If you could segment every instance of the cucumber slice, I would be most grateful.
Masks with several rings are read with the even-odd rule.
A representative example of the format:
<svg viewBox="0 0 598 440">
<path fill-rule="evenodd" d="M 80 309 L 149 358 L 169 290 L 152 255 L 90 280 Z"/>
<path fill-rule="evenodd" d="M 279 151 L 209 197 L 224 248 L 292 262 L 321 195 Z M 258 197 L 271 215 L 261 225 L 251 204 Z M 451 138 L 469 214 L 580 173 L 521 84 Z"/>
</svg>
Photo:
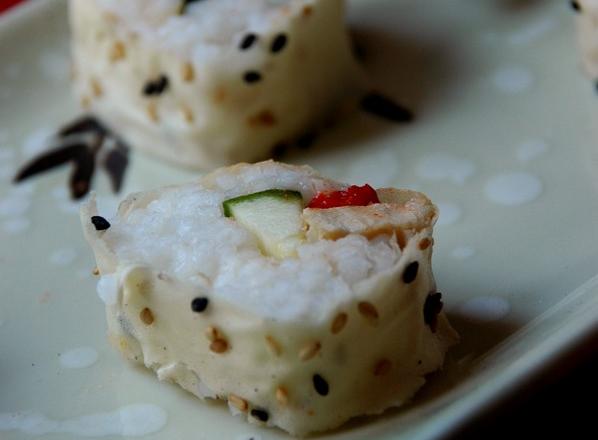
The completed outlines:
<svg viewBox="0 0 598 440">
<path fill-rule="evenodd" d="M 279 189 L 272 189 L 229 199 L 223 202 L 223 210 L 226 217 L 234 218 L 237 222 L 254 234 L 258 239 L 263 253 L 280 259 L 296 255 L 296 249 L 305 239 L 305 230 L 302 216 L 303 208 L 303 198 L 299 192 Z"/>
</svg>

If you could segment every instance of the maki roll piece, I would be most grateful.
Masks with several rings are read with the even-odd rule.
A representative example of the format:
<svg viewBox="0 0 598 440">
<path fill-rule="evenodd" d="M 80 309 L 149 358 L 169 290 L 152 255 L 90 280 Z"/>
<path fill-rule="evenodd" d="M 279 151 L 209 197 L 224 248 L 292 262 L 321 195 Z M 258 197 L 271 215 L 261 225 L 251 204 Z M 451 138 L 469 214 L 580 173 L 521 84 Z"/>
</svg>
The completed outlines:
<svg viewBox="0 0 598 440">
<path fill-rule="evenodd" d="M 345 5 L 343 0 L 210 0 L 194 1 L 172 0 L 70 0 L 74 86 L 83 107 L 134 147 L 145 150 L 171 162 L 191 168 L 208 169 L 241 161 L 254 161 L 269 158 L 275 146 L 302 139 L 308 133 L 329 122 L 329 118 L 350 101 L 358 101 L 366 87 L 362 72 L 353 57 L 344 19 Z"/>
<path fill-rule="evenodd" d="M 583 68 L 590 78 L 594 80 L 598 80 L 598 0 L 572 0 L 570 3 L 571 7 L 576 14 L 578 40 L 578 44 L 581 52 Z"/>
<path fill-rule="evenodd" d="M 231 412 L 259 425 L 274 426 L 300 436 L 337 427 L 354 416 L 378 413 L 407 402 L 425 382 L 426 375 L 442 367 L 446 351 L 459 339 L 445 316 L 431 269 L 432 231 L 438 211 L 426 196 L 414 191 L 342 184 L 322 177 L 312 169 L 269 161 L 222 168 L 194 182 L 130 195 L 120 206 L 115 217 L 105 218 L 98 213 L 93 199 L 82 208 L 81 217 L 85 235 L 94 251 L 100 276 L 97 290 L 106 305 L 109 337 L 125 356 L 155 371 L 159 379 L 172 381 L 200 398 L 226 399 Z"/>
</svg>

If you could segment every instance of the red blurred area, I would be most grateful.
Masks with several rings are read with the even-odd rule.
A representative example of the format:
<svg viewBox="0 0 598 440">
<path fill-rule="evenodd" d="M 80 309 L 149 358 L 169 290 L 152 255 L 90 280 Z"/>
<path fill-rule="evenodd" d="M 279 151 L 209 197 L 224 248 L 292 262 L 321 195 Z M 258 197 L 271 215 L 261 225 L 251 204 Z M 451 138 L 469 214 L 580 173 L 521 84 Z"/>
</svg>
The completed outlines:
<svg viewBox="0 0 598 440">
<path fill-rule="evenodd" d="M 0 14 L 4 12 L 14 6 L 22 2 L 24 0 L 0 0 Z"/>
</svg>

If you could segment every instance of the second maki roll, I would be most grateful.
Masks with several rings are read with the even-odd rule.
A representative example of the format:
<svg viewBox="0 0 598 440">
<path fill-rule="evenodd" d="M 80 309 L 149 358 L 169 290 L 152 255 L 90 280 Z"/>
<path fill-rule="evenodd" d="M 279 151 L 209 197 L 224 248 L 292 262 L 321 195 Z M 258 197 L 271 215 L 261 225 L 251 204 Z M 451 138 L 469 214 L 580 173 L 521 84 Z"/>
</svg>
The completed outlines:
<svg viewBox="0 0 598 440">
<path fill-rule="evenodd" d="M 208 169 L 241 161 L 254 161 L 271 157 L 272 150 L 281 144 L 295 141 L 325 123 L 347 99 L 358 99 L 364 90 L 364 80 L 360 69 L 353 57 L 345 23 L 343 0 L 204 0 L 200 1 L 164 0 L 70 0 L 74 85 L 82 105 L 131 145 L 186 167 Z"/>
</svg>

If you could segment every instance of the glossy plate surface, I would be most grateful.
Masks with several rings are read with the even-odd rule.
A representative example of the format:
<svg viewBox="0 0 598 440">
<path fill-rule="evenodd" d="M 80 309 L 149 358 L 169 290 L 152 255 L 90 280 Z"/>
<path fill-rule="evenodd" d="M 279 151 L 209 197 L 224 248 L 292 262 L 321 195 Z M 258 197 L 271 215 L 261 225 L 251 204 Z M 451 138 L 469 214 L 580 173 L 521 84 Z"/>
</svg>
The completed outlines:
<svg viewBox="0 0 598 440">
<path fill-rule="evenodd" d="M 434 269 L 451 320 L 462 336 L 462 343 L 451 351 L 445 371 L 434 376 L 410 406 L 378 417 L 355 421 L 323 439 L 402 439 L 431 438 L 448 433 L 516 387 L 522 386 L 596 327 L 598 314 L 598 143 L 594 126 L 598 104 L 592 85 L 579 71 L 572 13 L 564 2 L 471 1 L 356 0 L 350 3 L 350 17 L 376 88 L 392 95 L 414 110 L 418 118 L 411 125 L 393 125 L 358 114 L 321 136 L 311 150 L 291 152 L 286 161 L 311 164 L 325 174 L 355 184 L 389 185 L 424 190 L 439 206 L 442 214 L 436 229 Z M 69 92 L 68 32 L 65 1 L 32 2 L 0 18 L 0 366 L 0 438 L 8 440 L 33 438 L 45 432 L 48 439 L 66 440 L 87 435 L 147 434 L 147 439 L 287 439 L 281 431 L 258 429 L 230 416 L 224 404 L 202 403 L 174 386 L 156 381 L 152 374 L 126 364 L 106 341 L 103 305 L 95 293 L 92 255 L 82 236 L 75 203 L 68 201 L 66 167 L 19 186 L 9 183 L 17 167 L 38 151 L 47 135 L 79 112 Z M 153 159 L 134 153 L 123 193 L 189 180 L 193 174 L 164 165 Z M 119 198 L 111 196 L 105 174 L 96 176 L 101 212 L 109 216 Z M 138 423 L 130 418 L 137 415 L 146 421 Z"/>
</svg>

